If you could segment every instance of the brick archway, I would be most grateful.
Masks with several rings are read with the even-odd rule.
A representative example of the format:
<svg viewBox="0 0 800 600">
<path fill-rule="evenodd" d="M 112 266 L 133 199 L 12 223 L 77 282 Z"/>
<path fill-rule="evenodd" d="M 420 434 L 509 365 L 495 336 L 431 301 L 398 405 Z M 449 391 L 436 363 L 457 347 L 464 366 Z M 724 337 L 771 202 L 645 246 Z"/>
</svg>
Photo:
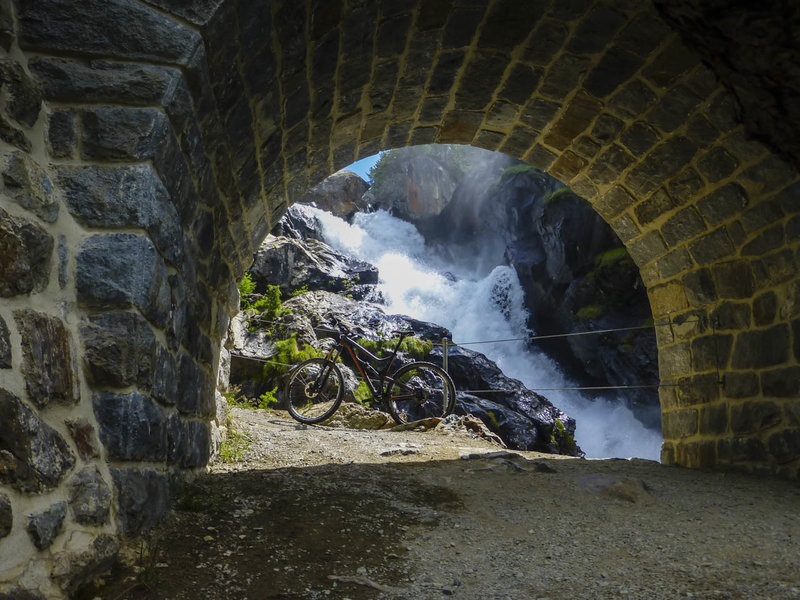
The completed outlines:
<svg viewBox="0 0 800 600">
<path fill-rule="evenodd" d="M 1 132 L 5 157 L 1 228 L 9 262 L 0 278 L 0 401 L 6 412 L 34 424 L 10 450 L 16 461 L 1 481 L 14 526 L 0 544 L 23 543 L 31 553 L 1 559 L 0 572 L 44 571 L 21 523 L 29 498 L 60 512 L 69 502 L 69 489 L 96 484 L 114 498 L 115 523 L 107 513 L 66 517 L 62 530 L 137 530 L 150 525 L 164 510 L 173 472 L 201 467 L 208 459 L 218 347 L 237 300 L 235 280 L 249 263 L 253 250 L 290 203 L 333 171 L 382 149 L 429 142 L 468 144 L 504 152 L 550 172 L 587 199 L 624 240 L 649 290 L 658 333 L 665 462 L 689 466 L 734 467 L 796 477 L 800 463 L 800 256 L 800 189 L 797 169 L 765 145 L 748 139 L 736 99 L 650 4 L 624 0 L 560 2 L 511 0 L 374 2 L 338 0 L 183 3 L 175 0 L 23 0 L 1 3 L 0 40 L 8 56 L 1 65 L 7 93 Z M 25 475 L 21 467 L 38 463 L 30 439 L 48 439 L 57 452 L 44 471 Z M 57 358 L 42 368 L 43 349 L 61 348 Z"/>
</svg>

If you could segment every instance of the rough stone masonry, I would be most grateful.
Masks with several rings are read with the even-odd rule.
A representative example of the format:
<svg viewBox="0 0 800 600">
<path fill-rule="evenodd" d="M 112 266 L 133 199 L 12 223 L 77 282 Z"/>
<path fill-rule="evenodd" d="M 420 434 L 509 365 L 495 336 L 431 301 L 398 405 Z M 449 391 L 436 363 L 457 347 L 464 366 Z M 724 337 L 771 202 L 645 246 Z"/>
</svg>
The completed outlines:
<svg viewBox="0 0 800 600">
<path fill-rule="evenodd" d="M 797 54 L 790 2 L 750 9 L 722 0 L 705 9 L 680 0 L 272 0 L 0 0 L 0 533 L 0 598 L 59 598 L 113 561 L 119 537 L 157 524 L 181 479 L 207 464 L 214 447 L 215 389 L 221 342 L 239 299 L 235 283 L 272 224 L 310 187 L 354 160 L 389 148 L 432 142 L 469 144 L 509 154 L 547 171 L 573 187 L 612 225 L 637 263 L 650 296 L 658 336 L 665 463 L 695 467 L 736 468 L 796 479 L 800 463 L 800 188 L 798 175 Z"/>
</svg>

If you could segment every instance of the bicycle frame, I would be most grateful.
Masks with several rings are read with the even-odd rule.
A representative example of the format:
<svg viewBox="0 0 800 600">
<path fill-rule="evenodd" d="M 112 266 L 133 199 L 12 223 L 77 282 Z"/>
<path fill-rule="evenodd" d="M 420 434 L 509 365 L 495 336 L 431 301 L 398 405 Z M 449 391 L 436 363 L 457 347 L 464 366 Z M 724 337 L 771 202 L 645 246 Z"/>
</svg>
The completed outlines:
<svg viewBox="0 0 800 600">
<path fill-rule="evenodd" d="M 361 377 L 368 387 L 373 399 L 383 400 L 389 388 L 394 381 L 388 374 L 394 362 L 401 343 L 408 334 L 401 333 L 397 344 L 391 354 L 391 359 L 387 361 L 389 357 L 381 358 L 373 354 L 344 333 L 340 333 L 340 337 L 335 347 L 328 352 L 325 358 L 335 363 L 339 357 L 346 353 L 358 370 Z M 380 362 L 386 362 L 386 367 L 379 371 L 361 357 L 360 353 L 366 355 L 368 359 Z M 373 383 L 373 378 L 377 379 L 378 386 Z M 370 375 L 367 370 L 371 371 Z"/>
</svg>

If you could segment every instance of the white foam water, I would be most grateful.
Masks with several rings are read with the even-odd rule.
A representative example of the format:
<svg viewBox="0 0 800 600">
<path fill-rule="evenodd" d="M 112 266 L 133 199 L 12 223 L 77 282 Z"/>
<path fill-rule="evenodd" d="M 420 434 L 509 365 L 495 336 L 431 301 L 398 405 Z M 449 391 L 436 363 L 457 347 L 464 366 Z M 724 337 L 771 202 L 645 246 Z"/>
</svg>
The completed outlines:
<svg viewBox="0 0 800 600">
<path fill-rule="evenodd" d="M 563 375 L 555 362 L 544 354 L 530 349 L 523 340 L 473 344 L 493 340 L 512 340 L 529 336 L 523 292 L 514 269 L 504 265 L 497 266 L 488 275 L 480 276 L 460 269 L 453 278 L 456 267 L 445 263 L 426 249 L 424 240 L 414 226 L 383 211 L 357 214 L 352 224 L 316 208 L 304 206 L 318 221 L 325 241 L 334 248 L 377 266 L 380 274 L 379 287 L 387 301 L 386 312 L 405 315 L 444 326 L 452 332 L 454 343 L 461 343 L 484 354 L 497 363 L 506 375 L 521 380 L 527 387 L 544 395 L 554 404 L 576 419 L 576 440 L 588 457 L 638 457 L 659 461 L 662 435 L 645 427 L 621 401 L 612 395 L 590 400 L 579 391 L 563 389 L 577 386 Z"/>
</svg>

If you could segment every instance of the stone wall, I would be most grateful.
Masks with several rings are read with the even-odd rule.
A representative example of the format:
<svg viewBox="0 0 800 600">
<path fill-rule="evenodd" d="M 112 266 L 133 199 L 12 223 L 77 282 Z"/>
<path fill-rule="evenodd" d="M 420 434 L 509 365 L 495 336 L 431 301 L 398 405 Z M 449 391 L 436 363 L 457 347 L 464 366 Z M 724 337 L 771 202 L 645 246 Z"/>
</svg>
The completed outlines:
<svg viewBox="0 0 800 600">
<path fill-rule="evenodd" d="M 757 110 L 734 96 L 649 3 L 629 0 L 318 0 L 296 1 L 172 0 L 0 0 L 0 173 L 0 409 L 0 597 L 20 597 L 19 587 L 57 598 L 114 556 L 118 533 L 137 532 L 157 522 L 181 477 L 205 466 L 211 451 L 219 345 L 237 301 L 235 280 L 251 262 L 252 252 L 287 206 L 330 173 L 382 149 L 429 142 L 470 144 L 506 153 L 549 171 L 591 202 L 625 242 L 648 287 L 658 333 L 665 462 L 688 466 L 733 467 L 797 478 L 800 459 L 800 198 L 798 174 L 780 135 L 749 140 L 743 124 Z"/>
</svg>

